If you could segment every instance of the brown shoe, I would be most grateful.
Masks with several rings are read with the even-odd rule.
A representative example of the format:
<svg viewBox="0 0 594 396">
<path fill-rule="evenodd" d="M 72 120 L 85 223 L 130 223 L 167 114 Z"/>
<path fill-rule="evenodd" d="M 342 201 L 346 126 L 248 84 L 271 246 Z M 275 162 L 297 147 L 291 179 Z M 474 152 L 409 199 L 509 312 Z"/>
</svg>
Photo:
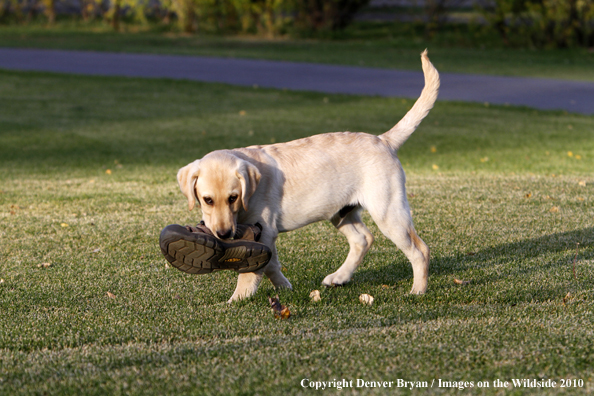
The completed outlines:
<svg viewBox="0 0 594 396">
<path fill-rule="evenodd" d="M 261 236 L 262 231 L 262 227 L 259 223 L 253 224 L 237 224 L 235 235 L 233 236 L 233 240 L 240 240 L 240 239 L 253 241 L 258 242 Z M 203 221 L 195 226 L 185 226 L 188 231 L 193 232 L 200 232 L 205 233 L 214 237 L 214 235 L 211 230 L 207 227 Z"/>
<path fill-rule="evenodd" d="M 236 233 L 233 240 L 221 240 L 215 237 L 211 230 L 202 223 L 194 227 L 189 225 L 185 227 L 175 224 L 165 227 L 160 234 L 160 247 L 164 256 L 173 266 L 182 271 L 193 274 L 203 274 L 223 270 L 234 270 L 240 273 L 253 272 L 265 266 L 270 260 L 272 253 L 269 247 L 261 243 L 257 242 L 261 235 L 262 230 L 260 225 L 246 225 L 238 224 Z"/>
</svg>

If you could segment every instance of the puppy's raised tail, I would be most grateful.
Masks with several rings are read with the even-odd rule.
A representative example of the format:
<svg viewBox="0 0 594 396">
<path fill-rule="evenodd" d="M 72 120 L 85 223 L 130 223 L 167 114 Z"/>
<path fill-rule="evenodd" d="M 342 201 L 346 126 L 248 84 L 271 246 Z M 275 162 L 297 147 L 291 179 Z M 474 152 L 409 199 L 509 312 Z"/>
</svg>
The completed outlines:
<svg viewBox="0 0 594 396">
<path fill-rule="evenodd" d="M 380 136 L 393 150 L 398 150 L 402 145 L 416 129 L 423 119 L 429 112 L 433 106 L 437 98 L 440 85 L 440 81 L 439 74 L 428 58 L 426 49 L 421 55 L 423 72 L 424 72 L 425 85 L 420 96 L 414 105 L 400 121 L 391 129 Z"/>
</svg>

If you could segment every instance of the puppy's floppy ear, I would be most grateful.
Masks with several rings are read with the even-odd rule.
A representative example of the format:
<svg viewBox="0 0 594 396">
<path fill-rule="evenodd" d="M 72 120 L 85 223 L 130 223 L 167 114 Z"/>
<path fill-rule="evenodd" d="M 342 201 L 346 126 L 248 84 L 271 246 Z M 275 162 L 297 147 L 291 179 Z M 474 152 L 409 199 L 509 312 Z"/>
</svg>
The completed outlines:
<svg viewBox="0 0 594 396">
<path fill-rule="evenodd" d="M 200 160 L 197 160 L 184 167 L 179 170 L 177 176 L 178 183 L 182 193 L 185 195 L 188 200 L 189 211 L 193 209 L 197 201 L 199 202 L 195 192 L 195 185 L 199 175 L 200 171 L 200 166 L 199 164 Z"/>
<path fill-rule="evenodd" d="M 248 211 L 248 202 L 250 198 L 255 192 L 261 177 L 261 174 L 256 166 L 246 161 L 241 161 L 237 171 L 237 176 L 240 181 L 242 189 L 241 197 L 242 203 L 244 210 Z"/>
</svg>

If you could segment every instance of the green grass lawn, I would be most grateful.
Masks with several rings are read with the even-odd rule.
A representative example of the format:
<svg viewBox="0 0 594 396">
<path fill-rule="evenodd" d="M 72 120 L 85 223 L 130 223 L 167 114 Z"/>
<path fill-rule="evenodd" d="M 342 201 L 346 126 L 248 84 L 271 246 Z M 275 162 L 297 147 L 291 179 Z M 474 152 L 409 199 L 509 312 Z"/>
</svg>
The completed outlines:
<svg viewBox="0 0 594 396">
<path fill-rule="evenodd" d="M 105 395 L 312 394 L 317 391 L 301 388 L 301 381 L 363 380 L 368 381 L 474 381 L 474 395 L 479 381 L 526 379 L 582 379 L 585 385 L 567 394 L 590 394 L 594 389 L 594 315 L 594 117 L 514 108 L 439 102 L 399 154 L 407 173 L 407 186 L 417 230 L 432 251 L 430 286 L 425 296 L 411 296 L 412 271 L 406 259 L 365 217 L 377 240 L 350 285 L 324 290 L 320 281 L 340 265 L 348 250 L 346 240 L 327 223 L 318 223 L 279 237 L 279 254 L 295 290 L 280 292 L 280 299 L 293 312 L 289 320 L 275 320 L 266 298 L 276 293 L 266 279 L 254 297 L 229 306 L 226 302 L 235 288 L 236 274 L 227 272 L 195 277 L 168 267 L 158 248 L 158 232 L 169 223 L 196 223 L 200 212 L 190 212 L 174 178 L 178 168 L 214 149 L 284 141 L 327 131 L 365 131 L 377 134 L 389 129 L 413 105 L 410 100 L 278 91 L 181 81 L 88 77 L 0 71 L 0 394 Z M 434 388 L 414 393 L 460 394 L 458 388 Z M 362 292 L 375 296 L 374 306 L 363 306 L 357 299 Z M 322 302 L 312 303 L 307 297 L 313 289 L 321 290 Z M 387 394 L 380 388 L 359 389 L 364 394 Z M 501 390 L 489 388 L 483 394 L 501 394 Z M 559 395 L 560 388 L 537 393 Z M 468 285 L 455 284 L 454 279 L 470 281 Z M 389 393 L 410 393 L 393 387 Z"/>
<path fill-rule="evenodd" d="M 16 26 L 0 26 L 0 47 L 18 47 L 174 54 L 266 59 L 324 63 L 401 69 L 418 70 L 418 57 L 423 48 L 428 48 L 438 70 L 445 72 L 454 72 L 517 76 L 524 76 L 594 81 L 594 51 L 585 49 L 543 50 L 517 49 L 502 47 L 498 36 L 467 26 L 450 26 L 431 39 L 424 37 L 423 26 L 401 23 L 356 23 L 333 39 L 281 39 L 269 40 L 253 37 L 195 35 L 187 36 L 163 31 L 152 25 L 144 28 L 132 27 L 125 33 L 114 33 L 108 26 L 96 23 L 86 24 L 64 21 L 54 28 L 48 28 L 42 25 Z"/>
</svg>

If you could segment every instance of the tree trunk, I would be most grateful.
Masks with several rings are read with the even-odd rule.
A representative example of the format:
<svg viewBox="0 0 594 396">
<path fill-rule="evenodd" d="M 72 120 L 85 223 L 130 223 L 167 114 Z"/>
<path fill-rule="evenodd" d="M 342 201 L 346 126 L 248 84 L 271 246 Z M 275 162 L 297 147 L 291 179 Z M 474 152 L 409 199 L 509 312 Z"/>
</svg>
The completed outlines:
<svg viewBox="0 0 594 396">
<path fill-rule="evenodd" d="M 83 20 L 83 21 L 88 22 L 89 18 L 89 4 L 88 0 L 82 0 L 81 3 L 81 16 Z"/>
<path fill-rule="evenodd" d="M 43 0 L 43 4 L 45 8 L 45 13 L 48 19 L 48 24 L 50 25 L 54 25 L 56 20 L 56 12 L 55 8 L 56 4 L 56 0 Z"/>
<path fill-rule="evenodd" d="M 112 18 L 112 26 L 115 31 L 119 31 L 120 29 L 120 1 L 122 0 L 114 0 L 114 8 Z"/>
<path fill-rule="evenodd" d="M 195 11 L 193 5 L 193 1 L 191 0 L 184 0 L 184 4 L 186 9 L 186 14 L 183 27 L 183 31 L 187 33 L 193 33 L 195 29 L 194 27 L 196 15 L 195 16 Z"/>
</svg>

